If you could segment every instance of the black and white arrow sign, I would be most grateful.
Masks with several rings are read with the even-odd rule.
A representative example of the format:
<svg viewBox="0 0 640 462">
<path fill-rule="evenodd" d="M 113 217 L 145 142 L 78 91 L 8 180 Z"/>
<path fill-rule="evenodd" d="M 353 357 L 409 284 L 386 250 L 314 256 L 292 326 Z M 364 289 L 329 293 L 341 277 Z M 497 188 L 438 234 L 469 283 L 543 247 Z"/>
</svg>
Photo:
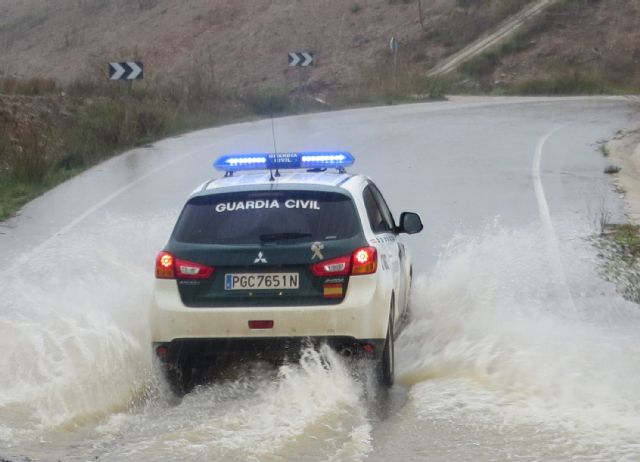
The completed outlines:
<svg viewBox="0 0 640 462">
<path fill-rule="evenodd" d="M 112 80 L 136 80 L 143 79 L 144 72 L 143 71 L 143 63 L 139 61 L 132 62 L 117 62 L 109 63 L 109 78 Z"/>
<path fill-rule="evenodd" d="M 310 52 L 289 52 L 288 55 L 288 62 L 289 66 L 296 67 L 296 66 L 303 67 L 311 66 L 314 62 L 314 53 Z"/>
</svg>

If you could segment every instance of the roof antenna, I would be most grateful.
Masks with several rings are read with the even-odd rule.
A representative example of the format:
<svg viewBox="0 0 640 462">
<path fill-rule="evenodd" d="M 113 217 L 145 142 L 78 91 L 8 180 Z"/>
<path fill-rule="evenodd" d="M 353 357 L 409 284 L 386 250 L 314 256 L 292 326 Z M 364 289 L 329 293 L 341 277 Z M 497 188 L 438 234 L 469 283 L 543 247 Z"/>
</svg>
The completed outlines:
<svg viewBox="0 0 640 462">
<path fill-rule="evenodd" d="M 270 117 L 271 121 L 272 135 L 274 151 L 274 159 L 276 159 L 276 165 L 275 163 L 276 168 L 275 177 L 281 177 L 278 169 L 277 160 L 277 147 L 275 131 L 274 117 L 273 104 L 273 97 L 271 97 L 269 105 L 270 109 Z M 274 175 L 272 169 L 270 169 L 270 181 L 275 181 Z"/>
</svg>

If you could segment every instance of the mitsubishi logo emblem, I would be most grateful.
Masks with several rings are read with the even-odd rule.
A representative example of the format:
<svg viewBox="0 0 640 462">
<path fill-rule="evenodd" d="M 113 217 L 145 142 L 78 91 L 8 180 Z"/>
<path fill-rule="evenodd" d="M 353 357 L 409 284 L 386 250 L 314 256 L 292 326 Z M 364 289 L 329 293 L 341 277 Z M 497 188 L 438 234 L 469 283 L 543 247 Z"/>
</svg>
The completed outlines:
<svg viewBox="0 0 640 462">
<path fill-rule="evenodd" d="M 254 263 L 267 263 L 266 257 L 265 259 L 262 251 L 260 251 L 257 256 L 257 257 L 254 261 Z"/>
</svg>

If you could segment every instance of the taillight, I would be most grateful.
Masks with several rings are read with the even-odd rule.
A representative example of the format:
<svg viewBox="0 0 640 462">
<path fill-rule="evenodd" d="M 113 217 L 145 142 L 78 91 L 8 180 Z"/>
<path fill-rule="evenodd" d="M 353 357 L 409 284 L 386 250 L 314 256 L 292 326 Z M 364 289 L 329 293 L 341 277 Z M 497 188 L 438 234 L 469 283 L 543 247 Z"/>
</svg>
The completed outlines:
<svg viewBox="0 0 640 462">
<path fill-rule="evenodd" d="M 364 247 L 355 250 L 352 255 L 352 262 L 351 275 L 362 275 L 375 273 L 377 269 L 377 251 L 375 247 Z"/>
<path fill-rule="evenodd" d="M 312 272 L 315 276 L 345 276 L 350 273 L 351 265 L 351 256 L 344 256 L 314 264 L 310 267 Z"/>
<path fill-rule="evenodd" d="M 173 255 L 167 252 L 160 252 L 156 259 L 156 278 L 169 279 L 175 279 L 174 263 L 174 259 Z"/>
<path fill-rule="evenodd" d="M 209 266 L 176 258 L 171 253 L 163 251 L 159 253 L 156 259 L 156 278 L 167 279 L 205 279 L 210 277 L 214 272 L 214 267 Z"/>
<path fill-rule="evenodd" d="M 350 255 L 340 257 L 318 263 L 311 265 L 311 270 L 314 275 L 322 277 L 354 275 L 361 275 L 375 273 L 377 269 L 377 250 L 373 247 L 365 247 L 357 249 Z"/>
</svg>

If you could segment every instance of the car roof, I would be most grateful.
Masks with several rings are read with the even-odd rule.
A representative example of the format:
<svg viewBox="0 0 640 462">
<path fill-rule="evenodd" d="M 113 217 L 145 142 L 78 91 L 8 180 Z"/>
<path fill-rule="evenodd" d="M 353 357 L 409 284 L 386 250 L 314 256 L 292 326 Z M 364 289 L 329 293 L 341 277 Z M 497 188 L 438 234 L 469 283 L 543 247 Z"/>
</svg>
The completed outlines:
<svg viewBox="0 0 640 462">
<path fill-rule="evenodd" d="M 271 173 L 262 171 L 256 173 L 245 173 L 228 176 L 208 181 L 195 190 L 192 195 L 206 195 L 221 192 L 235 192 L 253 189 L 274 189 L 280 187 L 284 189 L 300 188 L 307 190 L 320 190 L 324 191 L 342 189 L 352 192 L 355 185 L 367 180 L 364 176 L 332 171 L 311 172 L 305 171 L 282 172 L 279 176 L 274 176 L 272 181 Z"/>
</svg>

